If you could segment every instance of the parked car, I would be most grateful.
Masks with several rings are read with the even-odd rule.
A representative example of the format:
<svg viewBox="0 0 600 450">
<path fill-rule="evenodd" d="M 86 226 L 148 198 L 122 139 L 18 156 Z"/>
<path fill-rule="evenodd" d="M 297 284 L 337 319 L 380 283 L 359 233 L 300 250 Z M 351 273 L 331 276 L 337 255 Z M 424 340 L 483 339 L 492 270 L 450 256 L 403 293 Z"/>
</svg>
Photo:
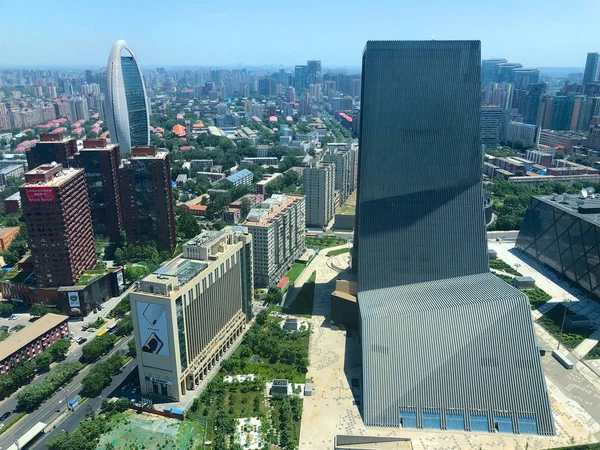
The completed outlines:
<svg viewBox="0 0 600 450">
<path fill-rule="evenodd" d="M 9 320 L 14 320 L 18 319 L 18 315 L 14 314 L 12 314 L 9 318 Z"/>
<path fill-rule="evenodd" d="M 76 339 L 77 344 L 82 344 L 86 342 L 88 338 L 80 337 Z"/>
<path fill-rule="evenodd" d="M 11 412 L 6 412 L 0 416 L 0 421 L 4 421 L 5 420 L 10 416 Z"/>
<path fill-rule="evenodd" d="M 97 331 L 96 328 L 90 327 L 92 328 L 88 328 L 87 331 L 87 332 L 94 333 Z"/>
</svg>

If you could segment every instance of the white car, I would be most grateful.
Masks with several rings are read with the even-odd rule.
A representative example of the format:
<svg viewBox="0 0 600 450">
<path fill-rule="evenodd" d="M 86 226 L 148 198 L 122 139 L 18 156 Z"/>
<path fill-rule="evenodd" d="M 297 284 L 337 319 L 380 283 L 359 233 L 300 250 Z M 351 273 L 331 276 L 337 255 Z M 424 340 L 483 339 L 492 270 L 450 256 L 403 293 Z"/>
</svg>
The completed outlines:
<svg viewBox="0 0 600 450">
<path fill-rule="evenodd" d="M 88 328 L 87 331 L 93 333 L 97 331 L 96 328 Z"/>
<path fill-rule="evenodd" d="M 14 314 L 10 316 L 9 320 L 16 320 L 18 319 L 18 315 Z"/>
<path fill-rule="evenodd" d="M 0 423 L 0 431 L 3 427 L 4 429 L 5 424 L 4 423 Z"/>
</svg>

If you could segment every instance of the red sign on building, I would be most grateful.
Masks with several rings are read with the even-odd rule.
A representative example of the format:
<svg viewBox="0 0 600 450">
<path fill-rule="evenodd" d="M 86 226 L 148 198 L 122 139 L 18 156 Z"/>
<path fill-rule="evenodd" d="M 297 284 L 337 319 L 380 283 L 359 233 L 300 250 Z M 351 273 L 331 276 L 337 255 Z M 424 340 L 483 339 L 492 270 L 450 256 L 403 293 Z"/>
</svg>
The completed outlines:
<svg viewBox="0 0 600 450">
<path fill-rule="evenodd" d="M 30 187 L 26 189 L 26 195 L 29 203 L 55 202 L 55 198 L 54 189 L 51 187 Z"/>
</svg>

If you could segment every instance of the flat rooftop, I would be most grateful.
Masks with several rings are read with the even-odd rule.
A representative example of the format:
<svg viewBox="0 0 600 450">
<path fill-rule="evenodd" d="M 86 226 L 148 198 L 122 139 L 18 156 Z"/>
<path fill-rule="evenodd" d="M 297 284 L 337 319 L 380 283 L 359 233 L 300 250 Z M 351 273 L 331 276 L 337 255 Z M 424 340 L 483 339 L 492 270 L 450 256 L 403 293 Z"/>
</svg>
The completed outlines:
<svg viewBox="0 0 600 450">
<path fill-rule="evenodd" d="M 568 194 L 556 195 L 554 194 L 549 196 L 535 196 L 533 197 L 555 208 L 562 210 L 589 222 L 597 226 L 600 226 L 600 196 L 596 198 L 583 198 L 579 195 L 575 194 Z"/>
<path fill-rule="evenodd" d="M 0 347 L 0 361 L 4 360 L 28 344 L 34 341 L 55 327 L 68 320 L 68 316 L 66 316 L 49 313 L 39 319 L 30 325 L 26 326 L 25 328 L 11 335 L 3 341 Z"/>
<path fill-rule="evenodd" d="M 271 208 L 267 207 L 253 208 L 250 212 L 246 220 L 246 226 L 251 226 L 268 227 L 271 223 L 271 221 L 277 217 L 289 207 L 302 199 L 302 196 L 288 195 L 279 195 L 275 194 L 269 199 L 262 203 L 262 205 L 267 204 Z"/>
<path fill-rule="evenodd" d="M 4 239 L 7 236 L 14 232 L 15 230 L 19 230 L 21 228 L 19 227 L 4 227 L 0 228 L 0 239 Z"/>
<path fill-rule="evenodd" d="M 41 186 L 56 187 L 60 186 L 64 184 L 83 173 L 85 171 L 82 169 L 76 169 L 72 168 L 66 169 L 63 168 L 55 173 L 51 179 L 45 181 L 31 182 L 27 182 L 20 186 L 25 188 L 32 187 L 37 187 Z M 37 175 L 42 177 L 45 171 L 42 169 L 34 169 L 25 173 L 26 181 L 29 175 L 35 176 Z"/>
</svg>

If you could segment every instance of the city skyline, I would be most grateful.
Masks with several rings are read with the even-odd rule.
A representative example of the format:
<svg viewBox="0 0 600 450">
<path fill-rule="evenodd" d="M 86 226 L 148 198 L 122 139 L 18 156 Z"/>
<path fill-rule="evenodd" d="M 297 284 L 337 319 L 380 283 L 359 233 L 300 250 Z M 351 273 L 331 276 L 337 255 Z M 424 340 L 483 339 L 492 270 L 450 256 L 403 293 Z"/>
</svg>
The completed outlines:
<svg viewBox="0 0 600 450">
<path fill-rule="evenodd" d="M 600 17 L 590 0 L 576 0 L 571 8 L 589 12 L 580 16 L 560 16 L 561 26 L 566 29 L 576 27 L 577 33 L 544 33 L 544 39 L 533 39 L 531 27 L 507 28 L 502 25 L 514 20 L 515 10 L 522 17 L 535 17 L 536 30 L 556 24 L 558 1 L 523 3 L 511 0 L 502 4 L 502 9 L 483 8 L 472 0 L 441 7 L 428 2 L 413 4 L 385 0 L 366 9 L 362 1 L 352 0 L 342 4 L 336 1 L 320 5 L 319 13 L 302 20 L 304 10 L 289 1 L 267 7 L 255 3 L 231 2 L 226 11 L 215 1 L 186 2 L 174 8 L 165 8 L 157 3 L 121 2 L 110 0 L 99 9 L 86 4 L 73 5 L 70 13 L 75 19 L 69 25 L 69 33 L 53 33 L 52 47 L 39 44 L 48 40 L 45 34 L 49 24 L 66 19 L 64 13 L 34 0 L 34 11 L 26 34 L 17 20 L 8 20 L 0 31 L 0 67 L 52 66 L 103 67 L 105 63 L 105 49 L 115 41 L 125 38 L 133 47 L 144 66 L 229 66 L 259 64 L 290 67 L 302 60 L 321 59 L 326 67 L 359 67 L 364 42 L 371 39 L 414 39 L 418 40 L 475 39 L 482 40 L 482 58 L 500 57 L 519 62 L 528 67 L 583 67 L 587 53 L 600 50 L 593 31 L 594 25 Z M 5 5 L 3 13 L 8 18 L 20 16 L 19 6 Z M 161 22 L 155 24 L 155 33 L 149 27 L 160 13 Z M 171 25 L 177 33 L 166 39 Z M 301 33 L 288 32 L 290 25 L 299 29 Z M 100 24 L 111 23 L 99 33 Z"/>
</svg>

